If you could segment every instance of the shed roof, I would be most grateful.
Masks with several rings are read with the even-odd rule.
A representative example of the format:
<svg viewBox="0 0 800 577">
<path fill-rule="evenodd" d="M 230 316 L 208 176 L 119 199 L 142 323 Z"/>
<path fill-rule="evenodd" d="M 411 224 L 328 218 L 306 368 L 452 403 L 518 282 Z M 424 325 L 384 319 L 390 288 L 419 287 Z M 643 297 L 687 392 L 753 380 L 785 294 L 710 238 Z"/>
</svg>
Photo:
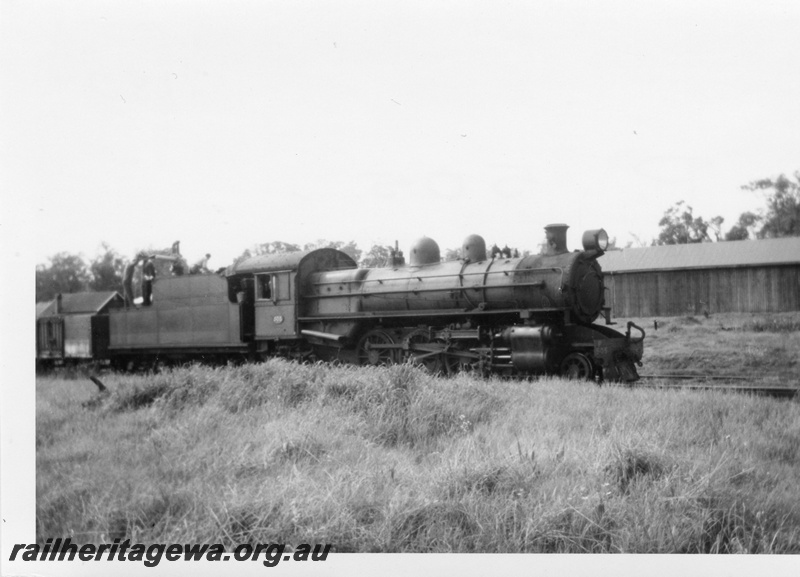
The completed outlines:
<svg viewBox="0 0 800 577">
<path fill-rule="evenodd" d="M 62 293 L 61 314 L 95 313 L 100 311 L 116 298 L 122 300 L 122 298 L 117 291 L 105 291 L 99 292 Z M 45 303 L 37 303 L 37 318 L 44 316 L 49 316 L 55 314 L 55 299 Z"/>
<path fill-rule="evenodd" d="M 629 248 L 617 251 L 608 251 L 598 261 L 604 272 L 616 273 L 684 269 L 746 267 L 794 264 L 800 264 L 800 237 L 788 237 L 776 239 L 734 241 L 657 246 L 640 248 Z"/>
</svg>

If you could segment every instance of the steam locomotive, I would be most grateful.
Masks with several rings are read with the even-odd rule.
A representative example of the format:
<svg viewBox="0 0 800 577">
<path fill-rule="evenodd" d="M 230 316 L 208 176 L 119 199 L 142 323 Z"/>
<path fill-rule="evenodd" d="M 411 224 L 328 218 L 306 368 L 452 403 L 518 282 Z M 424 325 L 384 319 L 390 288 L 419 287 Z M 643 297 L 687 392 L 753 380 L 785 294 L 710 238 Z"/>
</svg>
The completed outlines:
<svg viewBox="0 0 800 577">
<path fill-rule="evenodd" d="M 605 298 L 602 271 L 596 259 L 607 249 L 608 237 L 603 229 L 585 231 L 582 251 L 569 252 L 566 245 L 566 224 L 546 226 L 547 247 L 540 255 L 512 257 L 507 254 L 488 256 L 484 240 L 476 234 L 466 238 L 459 259 L 442 262 L 439 247 L 432 239 L 423 237 L 412 246 L 407 264 L 401 252 L 393 252 L 388 267 L 360 269 L 349 255 L 331 248 L 256 256 L 232 266 L 223 273 L 164 277 L 154 283 L 152 305 L 137 307 L 115 305 L 102 313 L 108 321 L 81 325 L 105 327 L 91 356 L 120 368 L 195 360 L 263 359 L 272 356 L 374 365 L 413 362 L 441 375 L 466 370 L 505 375 L 554 374 L 576 378 L 632 382 L 638 379 L 636 367 L 642 362 L 644 330 L 629 322 L 625 333 L 613 329 Z M 38 337 L 37 358 L 58 359 L 58 345 Z M 62 358 L 69 335 L 62 331 L 48 331 L 61 335 Z M 594 323 L 603 314 L 604 325 Z"/>
</svg>

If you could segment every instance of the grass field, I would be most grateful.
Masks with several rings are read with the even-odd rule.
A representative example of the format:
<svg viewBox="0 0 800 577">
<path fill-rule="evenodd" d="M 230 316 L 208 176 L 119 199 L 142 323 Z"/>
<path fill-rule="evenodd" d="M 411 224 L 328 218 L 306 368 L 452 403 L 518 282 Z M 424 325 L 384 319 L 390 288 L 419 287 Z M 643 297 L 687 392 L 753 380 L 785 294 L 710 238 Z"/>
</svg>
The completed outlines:
<svg viewBox="0 0 800 577">
<path fill-rule="evenodd" d="M 642 374 L 712 374 L 721 376 L 746 377 L 754 384 L 774 385 L 787 384 L 796 386 L 800 380 L 800 314 L 796 313 L 748 315 L 750 314 L 675 317 L 658 319 L 658 330 L 654 330 L 652 319 L 636 319 L 647 331 Z"/>
<path fill-rule="evenodd" d="M 377 369 L 297 364 L 276 360 L 259 365 L 218 368 L 194 366 L 152 375 L 103 375 L 110 392 L 102 397 L 87 378 L 50 375 L 37 378 L 37 534 L 40 542 L 51 536 L 96 543 L 125 538 L 141 542 L 299 543 L 331 542 L 335 551 L 382 552 L 701 552 L 800 553 L 800 402 L 728 393 L 641 389 L 548 379 L 512 381 L 471 377 L 435 378 L 409 365 Z M 798 315 L 661 319 L 658 331 L 648 330 L 643 373 L 699 371 L 751 376 L 757 382 L 797 382 L 800 324 Z"/>
</svg>

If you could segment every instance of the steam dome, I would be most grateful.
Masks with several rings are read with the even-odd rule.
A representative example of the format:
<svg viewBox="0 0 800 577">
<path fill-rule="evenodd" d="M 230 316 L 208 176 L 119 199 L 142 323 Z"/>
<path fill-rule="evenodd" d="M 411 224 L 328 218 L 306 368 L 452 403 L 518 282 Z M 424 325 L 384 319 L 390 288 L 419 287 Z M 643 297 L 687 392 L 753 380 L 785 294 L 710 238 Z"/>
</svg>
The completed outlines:
<svg viewBox="0 0 800 577">
<path fill-rule="evenodd" d="M 461 255 L 462 259 L 471 262 L 478 262 L 486 260 L 486 244 L 484 239 L 480 235 L 472 234 L 465 238 L 462 245 Z"/>
<path fill-rule="evenodd" d="M 441 259 L 439 246 L 433 239 L 426 237 L 422 237 L 415 242 L 412 246 L 408 263 L 412 266 L 420 266 L 440 262 Z"/>
</svg>

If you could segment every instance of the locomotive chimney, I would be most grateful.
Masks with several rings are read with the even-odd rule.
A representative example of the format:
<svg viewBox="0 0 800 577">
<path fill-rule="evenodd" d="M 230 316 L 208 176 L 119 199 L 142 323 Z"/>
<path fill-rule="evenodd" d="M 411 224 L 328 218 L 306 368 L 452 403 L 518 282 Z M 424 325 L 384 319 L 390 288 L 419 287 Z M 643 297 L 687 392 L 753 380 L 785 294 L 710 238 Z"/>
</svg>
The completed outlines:
<svg viewBox="0 0 800 577">
<path fill-rule="evenodd" d="M 550 224 L 545 227 L 546 239 L 547 245 L 544 254 L 549 256 L 561 254 L 568 252 L 566 238 L 568 225 L 561 223 Z"/>
<path fill-rule="evenodd" d="M 390 264 L 392 267 L 401 266 L 405 264 L 404 254 L 399 248 L 399 244 L 396 239 L 394 249 L 390 249 Z"/>
</svg>

